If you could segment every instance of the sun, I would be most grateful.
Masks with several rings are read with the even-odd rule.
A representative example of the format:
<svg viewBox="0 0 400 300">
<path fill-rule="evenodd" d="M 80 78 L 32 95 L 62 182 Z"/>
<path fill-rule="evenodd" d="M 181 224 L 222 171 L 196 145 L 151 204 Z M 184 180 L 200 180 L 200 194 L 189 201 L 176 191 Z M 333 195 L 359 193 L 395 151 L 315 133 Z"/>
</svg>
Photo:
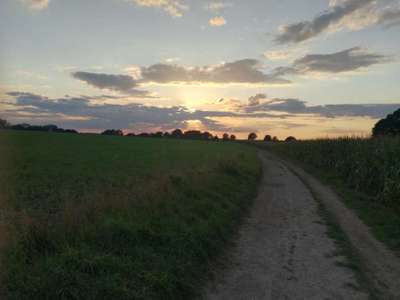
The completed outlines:
<svg viewBox="0 0 400 300">
<path fill-rule="evenodd" d="M 182 101 L 189 109 L 195 109 L 200 107 L 207 103 L 215 101 L 217 97 L 215 93 L 210 89 L 206 87 L 183 86 L 185 87 L 176 87 L 176 97 Z"/>
</svg>

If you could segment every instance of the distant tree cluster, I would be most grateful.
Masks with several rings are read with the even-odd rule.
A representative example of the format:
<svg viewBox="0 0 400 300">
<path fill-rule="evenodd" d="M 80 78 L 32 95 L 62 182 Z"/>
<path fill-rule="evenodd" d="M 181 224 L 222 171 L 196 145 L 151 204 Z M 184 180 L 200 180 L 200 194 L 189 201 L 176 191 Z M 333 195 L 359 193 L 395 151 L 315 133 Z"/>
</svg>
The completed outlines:
<svg viewBox="0 0 400 300">
<path fill-rule="evenodd" d="M 123 136 L 124 135 L 123 131 L 118 129 L 119 130 L 110 129 L 108 130 L 106 130 L 101 133 L 103 135 L 119 136 Z"/>
<path fill-rule="evenodd" d="M 290 136 L 286 138 L 285 141 L 286 142 L 294 142 L 298 140 L 295 138 L 296 137 Z"/>
<path fill-rule="evenodd" d="M 1 119 L 0 120 L 0 129 L 7 129 L 11 126 L 8 122 L 7 120 Z"/>
<path fill-rule="evenodd" d="M 266 142 L 279 142 L 279 141 L 278 137 L 274 136 L 272 138 L 272 136 L 268 134 L 264 137 L 263 141 Z M 253 141 L 257 139 L 257 134 L 255 133 L 250 133 L 248 136 L 248 140 L 251 141 Z M 285 142 L 290 142 L 297 141 L 297 140 L 294 136 L 290 136 L 285 139 Z"/>
<path fill-rule="evenodd" d="M 219 139 L 218 135 L 213 135 L 209 132 L 205 131 L 204 132 L 196 130 L 183 131 L 180 129 L 176 129 L 170 132 L 163 132 L 159 131 L 154 133 L 143 133 L 137 134 L 133 133 L 129 133 L 125 135 L 122 130 L 109 129 L 102 132 L 102 135 L 124 136 L 131 137 L 154 138 L 167 138 L 182 139 L 199 140 L 218 141 Z M 236 141 L 236 136 L 232 134 L 224 133 L 222 139 L 224 141 Z"/>
<path fill-rule="evenodd" d="M 59 128 L 58 126 L 50 124 L 41 126 L 42 125 L 32 125 L 24 123 L 20 124 L 12 125 L 5 120 L 4 119 L 0 119 L 0 129 L 6 129 L 19 130 L 32 131 L 51 132 L 72 133 L 78 133 L 76 130 Z"/>
<path fill-rule="evenodd" d="M 372 131 L 374 137 L 383 136 L 399 136 L 400 134 L 400 109 L 389 115 L 386 118 L 382 119 L 376 123 Z"/>
<path fill-rule="evenodd" d="M 218 135 L 213 135 L 209 132 L 205 131 L 204 132 L 197 130 L 193 130 L 183 131 L 180 129 L 176 129 L 170 132 L 163 132 L 159 131 L 154 133 L 146 133 L 146 132 L 138 134 L 133 133 L 129 133 L 125 135 L 122 130 L 109 129 L 102 132 L 102 135 L 106 135 L 123 136 L 131 137 L 154 138 L 165 138 L 182 139 L 199 140 L 218 141 L 219 139 Z M 222 141 L 236 141 L 236 136 L 232 134 L 224 133 L 222 137 Z"/>
</svg>

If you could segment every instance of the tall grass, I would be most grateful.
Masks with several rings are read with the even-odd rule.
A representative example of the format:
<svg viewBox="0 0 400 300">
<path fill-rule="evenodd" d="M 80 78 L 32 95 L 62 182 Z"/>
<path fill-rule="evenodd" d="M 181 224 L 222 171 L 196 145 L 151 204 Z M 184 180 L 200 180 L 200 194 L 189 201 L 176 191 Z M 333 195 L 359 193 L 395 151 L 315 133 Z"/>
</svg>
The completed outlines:
<svg viewBox="0 0 400 300">
<path fill-rule="evenodd" d="M 400 254 L 400 138 L 388 137 L 366 139 L 362 138 L 346 138 L 313 140 L 288 143 L 260 143 L 259 146 L 266 147 L 270 150 L 299 162 L 302 166 L 322 180 L 332 185 L 342 197 L 346 204 L 357 212 L 361 219 L 370 227 L 377 238 L 384 242 L 391 248 Z"/>
<path fill-rule="evenodd" d="M 321 170 L 327 171 L 341 177 L 345 183 L 347 187 L 366 194 L 386 205 L 391 207 L 400 208 L 400 138 L 376 138 L 372 139 L 356 138 L 323 139 L 284 144 L 284 143 L 273 145 L 272 149 Z"/>
<path fill-rule="evenodd" d="M 195 293 L 207 273 L 208 264 L 219 252 L 232 235 L 235 226 L 255 195 L 260 169 L 255 149 L 239 144 L 186 141 L 40 133 L 13 132 L 0 132 L 8 141 L 3 145 L 9 154 L 9 165 L 2 173 L 6 175 L 10 193 L 7 197 L 7 216 L 11 232 L 2 267 L 3 286 L 8 299 L 186 299 Z"/>
</svg>

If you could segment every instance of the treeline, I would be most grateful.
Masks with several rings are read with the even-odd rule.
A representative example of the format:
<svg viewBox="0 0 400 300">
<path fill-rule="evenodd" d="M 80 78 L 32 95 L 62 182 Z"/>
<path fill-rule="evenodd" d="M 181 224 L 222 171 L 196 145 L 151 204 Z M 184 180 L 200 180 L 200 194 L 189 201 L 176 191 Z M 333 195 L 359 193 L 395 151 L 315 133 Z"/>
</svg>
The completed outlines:
<svg viewBox="0 0 400 300">
<path fill-rule="evenodd" d="M 51 124 L 47 125 L 32 125 L 24 123 L 20 124 L 12 125 L 5 120 L 4 119 L 0 119 L 0 129 L 6 129 L 19 130 L 30 131 L 51 132 L 70 133 L 74 133 L 74 134 L 78 133 L 76 130 L 72 129 L 66 129 L 60 128 L 56 125 Z"/>
<path fill-rule="evenodd" d="M 161 132 L 161 131 L 153 133 L 142 133 L 138 134 L 132 133 L 124 134 L 123 130 L 117 129 L 109 129 L 102 132 L 101 135 L 124 136 L 133 137 L 156 138 L 172 138 L 183 139 L 206 140 L 220 140 L 219 135 L 213 135 L 206 131 L 204 132 L 196 130 L 183 131 L 180 129 L 176 129 L 171 132 Z M 224 133 L 221 138 L 221 140 L 226 141 L 234 141 L 238 138 L 233 134 Z M 263 140 L 266 142 L 279 142 L 280 140 L 276 136 L 266 135 Z M 256 133 L 253 132 L 248 134 L 247 141 L 255 141 L 258 137 Z M 292 142 L 297 140 L 294 136 L 289 136 L 283 141 L 288 142 Z"/>
<path fill-rule="evenodd" d="M 139 134 L 131 133 L 126 134 L 120 129 L 108 129 L 101 132 L 101 135 L 134 137 L 151 138 L 165 138 L 184 139 L 199 140 L 216 141 L 220 140 L 227 141 L 234 141 L 238 138 L 233 134 L 225 133 L 220 137 L 218 135 L 214 135 L 207 131 L 192 130 L 184 131 L 180 129 L 176 129 L 170 132 L 163 132 L 161 131 L 148 133 L 144 132 Z M 52 124 L 46 125 L 32 125 L 25 123 L 13 125 L 3 119 L 0 119 L 0 129 L 6 129 L 30 131 L 52 132 L 71 133 L 80 133 L 76 130 L 72 129 L 64 129 Z M 266 135 L 262 141 L 269 142 L 279 142 L 280 140 L 276 136 Z M 256 133 L 252 132 L 248 134 L 247 141 L 255 141 L 258 137 Z M 295 137 L 289 136 L 283 141 L 290 142 L 296 141 Z"/>
<path fill-rule="evenodd" d="M 213 135 L 209 132 L 206 131 L 204 132 L 196 130 L 183 131 L 180 129 L 176 129 L 171 132 L 164 132 L 160 131 L 153 133 L 142 133 L 138 134 L 132 133 L 124 134 L 123 130 L 117 129 L 109 129 L 102 132 L 101 135 L 124 136 L 131 137 L 154 138 L 169 138 L 180 139 L 203 140 L 207 140 L 211 141 L 220 140 L 219 135 Z M 232 134 L 224 133 L 221 140 L 228 140 L 232 141 L 236 140 L 236 136 Z"/>
</svg>

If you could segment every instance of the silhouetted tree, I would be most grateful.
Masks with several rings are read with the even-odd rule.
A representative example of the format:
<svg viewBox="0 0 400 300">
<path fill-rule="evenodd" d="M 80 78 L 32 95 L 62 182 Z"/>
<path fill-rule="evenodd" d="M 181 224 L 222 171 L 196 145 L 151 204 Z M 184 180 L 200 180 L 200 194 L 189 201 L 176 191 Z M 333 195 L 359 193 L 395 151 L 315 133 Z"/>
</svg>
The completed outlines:
<svg viewBox="0 0 400 300">
<path fill-rule="evenodd" d="M 190 131 L 186 131 L 183 136 L 186 139 L 203 140 L 208 140 L 212 139 L 212 135 L 208 132 L 203 132 L 196 130 L 188 130 Z"/>
<path fill-rule="evenodd" d="M 0 129 L 6 129 L 10 127 L 11 126 L 8 122 L 8 121 L 4 119 L 0 119 Z"/>
<path fill-rule="evenodd" d="M 229 134 L 228 133 L 224 133 L 223 136 L 223 138 L 221 138 L 225 141 L 228 141 L 229 139 Z"/>
<path fill-rule="evenodd" d="M 59 128 L 55 125 L 50 124 L 48 125 L 44 125 L 43 128 L 44 131 L 52 132 L 56 132 L 58 129 Z"/>
<path fill-rule="evenodd" d="M 272 139 L 273 142 L 278 142 L 279 141 L 278 137 L 274 136 Z"/>
<path fill-rule="evenodd" d="M 109 129 L 104 131 L 100 134 L 105 135 L 119 136 L 123 136 L 124 135 L 122 130 L 119 130 Z"/>
<path fill-rule="evenodd" d="M 286 142 L 292 142 L 298 140 L 294 137 L 292 136 L 290 136 L 286 138 L 285 141 Z"/>
<path fill-rule="evenodd" d="M 264 141 L 268 142 L 272 141 L 272 139 L 271 135 L 265 135 L 264 140 Z"/>
<path fill-rule="evenodd" d="M 181 138 L 183 137 L 183 133 L 182 130 L 178 129 L 174 129 L 176 130 L 172 131 L 171 136 L 174 138 Z"/>
<path fill-rule="evenodd" d="M 13 125 L 9 128 L 13 129 L 18 130 L 27 130 L 32 127 L 28 124 L 24 123 L 20 124 Z"/>
<path fill-rule="evenodd" d="M 154 132 L 153 137 L 155 137 L 159 138 L 163 137 L 163 132 L 159 131 L 155 133 Z"/>
<path fill-rule="evenodd" d="M 59 128 L 58 126 L 54 125 L 43 125 L 45 126 L 37 125 L 32 125 L 24 123 L 21 124 L 11 125 L 10 124 L 8 128 L 15 130 L 35 131 L 48 132 L 70 133 L 78 133 L 76 130 Z"/>
<path fill-rule="evenodd" d="M 213 137 L 214 141 L 219 141 L 219 139 L 218 135 L 216 135 Z"/>
<path fill-rule="evenodd" d="M 66 133 L 70 133 L 77 134 L 78 132 L 76 130 L 72 129 L 67 129 L 63 131 Z"/>
<path fill-rule="evenodd" d="M 389 115 L 386 118 L 382 119 L 376 123 L 374 127 L 372 132 L 374 137 L 388 135 L 393 136 L 400 135 L 400 109 Z"/>
<path fill-rule="evenodd" d="M 125 136 L 131 137 L 135 137 L 137 135 L 134 133 L 130 133 Z"/>
<path fill-rule="evenodd" d="M 232 134 L 230 137 L 230 140 L 235 141 L 236 140 L 236 136 Z"/>
<path fill-rule="evenodd" d="M 248 135 L 248 139 L 249 141 L 253 141 L 257 139 L 257 134 L 255 133 L 251 133 Z"/>
<path fill-rule="evenodd" d="M 165 132 L 163 135 L 163 137 L 168 138 L 172 137 L 170 136 L 172 135 L 168 132 Z"/>
<path fill-rule="evenodd" d="M 149 138 L 151 135 L 148 133 L 140 133 L 140 134 L 136 136 L 144 138 Z"/>
<path fill-rule="evenodd" d="M 208 140 L 212 140 L 213 138 L 212 134 L 206 131 L 206 132 L 203 133 L 202 136 L 203 134 L 203 139 Z"/>
</svg>

